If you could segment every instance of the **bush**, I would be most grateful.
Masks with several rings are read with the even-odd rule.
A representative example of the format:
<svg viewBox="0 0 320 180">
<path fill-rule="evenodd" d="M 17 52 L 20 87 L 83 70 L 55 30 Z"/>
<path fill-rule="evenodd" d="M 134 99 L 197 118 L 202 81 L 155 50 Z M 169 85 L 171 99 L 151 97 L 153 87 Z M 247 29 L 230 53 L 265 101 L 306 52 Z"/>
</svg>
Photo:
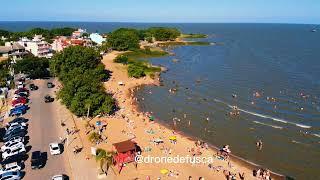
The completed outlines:
<svg viewBox="0 0 320 180">
<path fill-rule="evenodd" d="M 101 139 L 101 134 L 100 136 L 97 132 L 93 132 L 88 136 L 90 137 L 88 137 L 90 142 L 95 143 Z"/>
<path fill-rule="evenodd" d="M 144 77 L 146 75 L 144 71 L 145 70 L 144 66 L 136 64 L 129 64 L 128 69 L 128 75 L 131 77 L 137 78 Z"/>
<path fill-rule="evenodd" d="M 128 60 L 129 60 L 128 56 L 122 55 L 117 56 L 114 60 L 114 62 L 118 63 L 127 64 L 128 64 Z"/>
</svg>

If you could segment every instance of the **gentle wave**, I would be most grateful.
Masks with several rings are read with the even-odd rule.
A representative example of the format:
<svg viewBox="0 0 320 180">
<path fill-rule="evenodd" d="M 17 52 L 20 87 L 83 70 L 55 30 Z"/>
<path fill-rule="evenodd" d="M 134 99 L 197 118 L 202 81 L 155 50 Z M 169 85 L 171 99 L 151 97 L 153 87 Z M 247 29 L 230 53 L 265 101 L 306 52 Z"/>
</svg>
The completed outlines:
<svg viewBox="0 0 320 180">
<path fill-rule="evenodd" d="M 314 134 L 316 133 L 312 134 L 313 135 L 320 138 L 320 134 Z"/>
<path fill-rule="evenodd" d="M 238 109 L 238 110 L 246 113 L 249 114 L 260 117 L 267 119 L 271 119 L 271 120 L 287 124 L 295 125 L 295 126 L 303 128 L 307 128 L 307 129 L 312 127 L 312 126 L 296 123 L 290 122 L 283 119 L 281 119 L 267 115 L 260 114 L 255 112 L 249 111 L 239 108 Z M 217 99 L 214 99 L 215 102 L 219 102 L 224 104 L 231 108 L 235 107 L 222 101 Z"/>
<path fill-rule="evenodd" d="M 283 129 L 283 127 L 279 126 L 277 126 L 269 124 L 264 123 L 257 121 L 253 121 L 254 123 L 263 125 L 271 127 L 278 129 Z"/>
</svg>

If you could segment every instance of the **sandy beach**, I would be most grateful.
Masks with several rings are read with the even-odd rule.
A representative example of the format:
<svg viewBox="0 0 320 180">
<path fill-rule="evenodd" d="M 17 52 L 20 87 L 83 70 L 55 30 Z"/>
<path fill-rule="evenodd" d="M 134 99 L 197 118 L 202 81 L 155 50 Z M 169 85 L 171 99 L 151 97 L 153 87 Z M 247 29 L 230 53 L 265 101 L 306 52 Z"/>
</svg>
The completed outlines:
<svg viewBox="0 0 320 180">
<path fill-rule="evenodd" d="M 171 156 L 172 157 L 179 156 L 181 157 L 192 156 L 191 149 L 198 153 L 197 157 L 210 157 L 214 160 L 211 164 L 212 168 L 209 168 L 209 164 L 202 163 L 198 164 L 186 163 L 144 163 L 138 164 L 137 169 L 132 162 L 127 166 L 123 168 L 121 173 L 114 177 L 114 179 L 147 179 L 145 178 L 155 179 L 159 178 L 164 179 L 188 179 L 190 175 L 194 179 L 198 179 L 202 177 L 206 179 L 226 179 L 224 175 L 224 170 L 237 174 L 237 179 L 239 179 L 239 173 L 245 173 L 245 179 L 256 179 L 252 174 L 253 169 L 243 163 L 232 160 L 228 161 L 216 158 L 216 150 L 196 147 L 194 141 L 187 137 L 174 132 L 170 129 L 156 122 L 149 122 L 149 118 L 144 114 L 137 110 L 136 100 L 133 94 L 133 89 L 137 88 L 142 85 L 158 85 L 158 81 L 147 77 L 139 79 L 135 79 L 128 77 L 125 65 L 113 63 L 113 59 L 121 53 L 114 51 L 104 56 L 102 62 L 107 70 L 111 71 L 111 78 L 104 84 L 107 91 L 113 94 L 120 109 L 115 115 L 105 118 L 95 118 L 90 121 L 90 124 L 95 124 L 95 121 L 101 121 L 107 124 L 107 128 L 103 133 L 107 138 L 107 143 L 100 143 L 97 147 L 111 151 L 113 148 L 111 144 L 130 139 L 132 139 L 142 148 L 142 156 L 146 157 L 149 155 L 153 157 Z M 168 138 L 172 136 L 176 136 L 177 140 L 176 144 L 170 142 Z M 157 145 L 151 141 L 159 138 L 165 141 Z M 165 175 L 160 172 L 161 169 L 166 169 L 172 172 Z M 80 129 L 84 128 L 83 122 L 79 127 Z M 84 142 L 84 144 L 89 143 L 87 137 Z M 117 171 L 116 166 L 112 170 Z M 125 84 L 120 86 L 119 82 Z M 85 149 L 89 151 L 85 144 Z"/>
</svg>

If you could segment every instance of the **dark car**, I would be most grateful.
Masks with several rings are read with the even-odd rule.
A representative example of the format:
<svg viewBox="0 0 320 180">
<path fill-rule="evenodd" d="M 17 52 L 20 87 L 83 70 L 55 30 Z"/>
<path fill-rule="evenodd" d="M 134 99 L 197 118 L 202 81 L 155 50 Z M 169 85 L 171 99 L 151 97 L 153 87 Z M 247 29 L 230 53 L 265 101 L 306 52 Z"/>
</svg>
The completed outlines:
<svg viewBox="0 0 320 180">
<path fill-rule="evenodd" d="M 49 103 L 54 101 L 54 97 L 53 99 L 50 95 L 47 95 L 44 97 L 45 103 Z"/>
<path fill-rule="evenodd" d="M 10 110 L 16 110 L 20 109 L 20 110 L 24 111 L 28 110 L 28 106 L 24 104 L 20 105 L 15 106 L 13 109 Z"/>
<path fill-rule="evenodd" d="M 24 137 L 27 133 L 27 131 L 25 130 L 17 130 L 13 131 L 9 132 L 11 133 L 6 133 L 3 137 L 3 141 L 7 142 L 8 141 L 13 138 L 18 137 Z"/>
<path fill-rule="evenodd" d="M 21 154 L 17 154 L 9 157 L 4 160 L 1 161 L 2 166 L 3 165 L 8 164 L 15 162 L 21 163 L 23 161 L 27 158 L 26 153 L 19 153 Z"/>
<path fill-rule="evenodd" d="M 54 86 L 55 85 L 51 82 L 48 82 L 47 85 L 48 88 L 53 88 Z"/>
<path fill-rule="evenodd" d="M 35 151 L 33 153 L 32 151 L 31 160 L 31 168 L 34 169 L 39 169 L 43 167 L 44 167 L 47 157 L 45 156 L 47 156 L 45 152 Z"/>
<path fill-rule="evenodd" d="M 38 86 L 37 86 L 34 84 L 30 84 L 29 87 L 31 91 L 38 90 Z"/>
<path fill-rule="evenodd" d="M 8 124 L 17 123 L 23 123 L 27 122 L 27 119 L 26 119 L 22 117 L 17 117 L 19 118 L 16 118 L 9 122 Z"/>
</svg>

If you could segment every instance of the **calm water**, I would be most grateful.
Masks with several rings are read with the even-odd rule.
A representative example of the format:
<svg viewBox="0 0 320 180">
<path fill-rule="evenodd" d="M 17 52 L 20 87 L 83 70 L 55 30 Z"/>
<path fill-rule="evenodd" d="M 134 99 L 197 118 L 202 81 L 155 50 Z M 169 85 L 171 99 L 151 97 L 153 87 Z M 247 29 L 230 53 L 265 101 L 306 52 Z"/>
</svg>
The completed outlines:
<svg viewBox="0 0 320 180">
<path fill-rule="evenodd" d="M 47 27 L 45 28 L 68 26 L 85 28 L 89 31 L 107 32 L 120 27 L 135 27 L 142 28 L 152 26 L 170 26 L 180 28 L 183 32 L 204 33 L 210 36 L 203 40 L 218 43 L 214 46 L 190 46 L 178 47 L 171 50 L 175 56 L 151 59 L 151 63 L 165 66 L 170 70 L 161 75 L 164 86 L 158 87 L 144 87 L 136 94 L 144 98 L 139 107 L 144 111 L 152 111 L 157 119 L 171 126 L 173 117 L 179 118 L 178 129 L 190 135 L 198 137 L 218 146 L 225 144 L 230 144 L 234 154 L 271 169 L 277 172 L 292 176 L 298 179 L 315 179 L 319 176 L 317 171 L 320 165 L 320 32 L 309 32 L 315 25 L 245 24 L 160 24 L 106 23 L 75 23 L 57 22 L 53 23 L 33 22 L 0 22 L 0 27 L 16 31 L 20 31 L 35 27 Z M 240 111 L 240 117 L 232 118 L 227 115 L 235 104 Z M 256 150 L 255 143 L 259 138 L 264 142 L 262 151 Z M 169 88 L 178 88 L 177 93 L 173 94 L 169 93 Z M 254 97 L 253 93 L 258 92 L 262 94 L 260 98 Z M 267 100 L 267 97 L 276 98 L 275 102 Z M 238 98 L 233 98 L 231 94 L 236 94 Z M 179 62 L 172 62 L 176 58 Z M 191 126 L 187 126 L 190 120 Z M 206 121 L 207 116 L 210 120 Z M 304 99 L 301 95 L 305 95 Z"/>
</svg>

